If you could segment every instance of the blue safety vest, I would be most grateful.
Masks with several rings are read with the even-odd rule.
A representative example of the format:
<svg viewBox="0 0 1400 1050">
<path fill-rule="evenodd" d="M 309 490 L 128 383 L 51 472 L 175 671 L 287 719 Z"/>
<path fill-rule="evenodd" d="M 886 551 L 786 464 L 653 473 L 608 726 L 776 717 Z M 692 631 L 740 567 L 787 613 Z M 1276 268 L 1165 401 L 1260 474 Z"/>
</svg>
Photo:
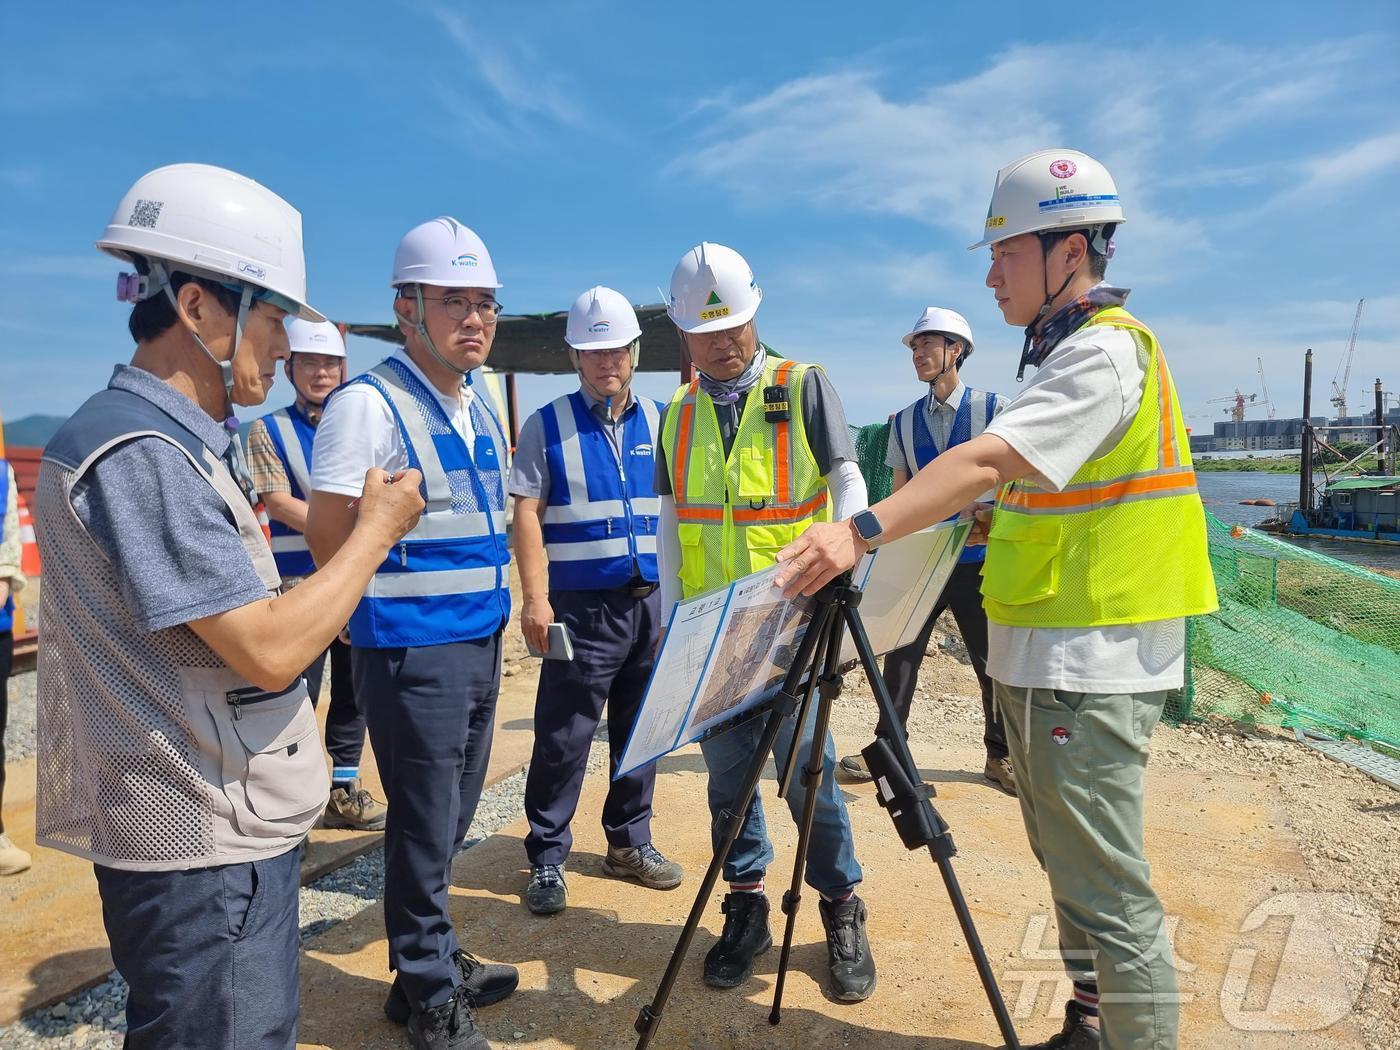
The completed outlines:
<svg viewBox="0 0 1400 1050">
<path fill-rule="evenodd" d="M 926 406 L 931 393 L 897 413 L 892 427 L 906 462 L 912 464 L 916 473 L 945 450 L 938 447 L 930 430 Z M 996 414 L 997 394 L 964 387 L 964 393 L 955 412 L 947 448 L 964 443 L 979 435 L 992 420 Z M 986 546 L 966 546 L 960 558 L 960 563 L 982 563 L 985 558 Z M 946 520 L 955 520 L 955 515 Z"/>
<path fill-rule="evenodd" d="M 549 586 L 552 590 L 602 589 L 623 586 L 638 573 L 647 581 L 658 582 L 656 540 L 660 503 L 654 485 L 654 450 L 658 439 L 659 403 L 638 397 L 622 416 L 621 458 L 582 393 L 576 392 L 551 402 L 538 411 L 544 431 L 549 490 L 542 521 L 543 537 L 548 558 Z"/>
<path fill-rule="evenodd" d="M 9 482 L 8 463 L 6 459 L 0 457 L 0 533 L 2 533 L 5 519 L 8 509 L 9 491 L 10 487 Z M 13 630 L 13 616 L 15 605 L 12 592 L 0 607 L 0 632 L 7 632 Z"/>
<path fill-rule="evenodd" d="M 262 417 L 267 432 L 288 476 L 292 497 L 307 502 L 311 491 L 310 470 L 315 428 L 295 406 L 288 406 Z M 283 577 L 303 577 L 315 572 L 315 565 L 303 533 L 269 515 L 271 546 L 279 573 Z"/>
<path fill-rule="evenodd" d="M 348 625 L 353 646 L 368 648 L 433 645 L 488 637 L 502 629 L 510 615 L 503 473 L 507 447 L 499 424 L 480 396 L 471 400 L 470 413 L 475 438 L 472 450 L 450 421 L 437 398 L 404 363 L 392 358 L 350 381 L 370 384 L 386 399 L 407 450 L 411 466 L 423 472 L 422 494 L 427 505 L 417 526 L 396 545 L 369 583 Z"/>
</svg>

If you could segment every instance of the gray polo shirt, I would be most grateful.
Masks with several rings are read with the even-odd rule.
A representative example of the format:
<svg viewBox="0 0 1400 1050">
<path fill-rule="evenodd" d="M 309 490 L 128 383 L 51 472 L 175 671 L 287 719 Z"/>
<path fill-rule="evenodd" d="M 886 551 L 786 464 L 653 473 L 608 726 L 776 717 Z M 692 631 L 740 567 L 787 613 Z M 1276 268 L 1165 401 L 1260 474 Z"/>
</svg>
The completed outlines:
<svg viewBox="0 0 1400 1050">
<path fill-rule="evenodd" d="M 845 461 L 858 462 L 857 455 L 840 399 L 823 370 L 814 367 L 805 373 L 802 384 L 802 412 L 806 437 L 822 476 L 827 477 L 838 464 Z M 757 386 L 732 405 L 714 405 L 726 456 L 730 453 L 740 418 L 749 396 L 763 397 L 761 390 Z M 656 450 L 655 486 L 659 496 L 673 496 L 670 473 L 666 460 L 664 441 L 660 441 Z M 666 405 L 659 426 L 664 432 Z"/>
<path fill-rule="evenodd" d="M 249 559 L 226 503 L 179 449 L 161 438 L 137 438 L 120 445 L 95 462 L 71 492 L 73 510 L 116 572 L 122 595 L 138 625 L 154 632 L 266 599 L 268 592 Z M 228 449 L 232 434 L 192 401 L 150 373 L 134 366 L 118 365 L 109 384 L 150 401 L 201 440 L 215 457 L 222 457 Z"/>
</svg>

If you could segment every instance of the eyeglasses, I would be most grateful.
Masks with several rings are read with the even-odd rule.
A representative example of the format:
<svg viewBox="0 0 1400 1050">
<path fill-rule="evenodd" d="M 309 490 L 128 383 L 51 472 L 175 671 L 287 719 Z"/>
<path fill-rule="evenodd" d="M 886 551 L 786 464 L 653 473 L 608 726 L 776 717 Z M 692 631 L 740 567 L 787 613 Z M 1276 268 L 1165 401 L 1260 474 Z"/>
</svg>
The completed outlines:
<svg viewBox="0 0 1400 1050">
<path fill-rule="evenodd" d="M 313 374 L 323 371 L 338 373 L 341 369 L 341 358 L 309 354 L 302 352 L 292 352 L 291 359 L 293 366 Z"/>
<path fill-rule="evenodd" d="M 434 301 L 442 303 L 449 318 L 455 321 L 465 320 L 473 311 L 478 313 L 484 326 L 495 324 L 501 312 L 502 306 L 493 299 L 474 301 L 464 296 L 431 297 L 423 296 L 424 301 Z"/>
</svg>

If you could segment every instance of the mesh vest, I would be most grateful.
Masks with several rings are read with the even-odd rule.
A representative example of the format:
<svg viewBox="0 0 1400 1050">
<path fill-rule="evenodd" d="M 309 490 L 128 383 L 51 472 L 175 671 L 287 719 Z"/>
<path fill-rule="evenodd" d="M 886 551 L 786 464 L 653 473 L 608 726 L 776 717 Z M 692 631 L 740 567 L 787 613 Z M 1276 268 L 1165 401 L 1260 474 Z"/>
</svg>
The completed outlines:
<svg viewBox="0 0 1400 1050">
<path fill-rule="evenodd" d="M 660 502 L 654 486 L 654 449 L 658 434 L 659 405 L 650 399 L 636 398 L 622 418 L 622 459 L 582 394 L 577 392 L 551 402 L 540 410 L 549 476 L 549 490 L 542 522 L 551 591 L 621 587 L 634 577 L 633 564 L 644 579 L 657 582 L 656 536 Z"/>
<path fill-rule="evenodd" d="M 311 491 L 310 470 L 315 428 L 295 406 L 288 406 L 262 417 L 269 437 L 286 471 L 293 498 L 306 501 Z M 269 515 L 270 544 L 281 577 L 303 577 L 315 572 L 315 565 L 303 533 Z"/>
<path fill-rule="evenodd" d="M 896 414 L 892 428 L 906 462 L 912 464 L 914 472 L 919 471 L 946 449 L 939 448 L 932 434 L 926 410 L 929 395 L 925 396 Z M 981 434 L 995 416 L 998 395 L 964 387 L 964 393 L 956 410 L 948 441 L 948 448 L 964 443 Z M 981 563 L 985 557 L 986 547 L 979 545 L 965 547 L 959 559 L 959 563 Z M 957 513 L 946 520 L 957 520 Z"/>
<path fill-rule="evenodd" d="M 0 531 L 3 530 L 8 509 L 10 491 L 9 478 L 9 466 L 7 460 L 0 456 Z M 0 633 L 13 630 L 15 602 L 12 594 L 7 594 L 6 601 L 0 605 Z"/>
<path fill-rule="evenodd" d="M 726 459 L 713 402 L 696 381 L 675 391 L 665 418 L 663 438 L 677 513 L 682 562 L 679 575 L 686 599 L 775 564 L 777 553 L 814 522 L 832 520 L 829 492 L 808 443 L 802 416 L 801 384 L 811 366 L 771 358 L 757 386 L 747 396 L 730 453 Z M 786 420 L 767 421 L 763 389 L 772 386 L 787 387 Z"/>
<path fill-rule="evenodd" d="M 271 595 L 281 583 L 254 513 L 227 469 L 200 440 L 143 397 L 118 388 L 95 394 L 60 430 L 43 453 L 34 511 L 36 533 L 45 558 L 41 606 L 43 644 L 39 649 L 36 838 L 41 844 L 124 870 L 173 870 L 241 862 L 283 854 L 301 840 L 325 807 L 330 782 L 317 724 L 303 679 L 279 694 L 261 691 L 233 671 L 185 625 L 149 633 L 129 613 L 116 572 L 71 508 L 72 490 L 98 458 L 125 441 L 158 438 L 176 446 L 226 503 L 246 552 Z"/>
<path fill-rule="evenodd" d="M 1086 325 L 1102 324 L 1129 330 L 1148 354 L 1146 380 L 1140 407 L 1120 442 L 1105 455 L 1083 465 L 1061 492 L 1051 492 L 1024 481 L 1012 482 L 1000 491 L 989 539 L 982 588 L 988 618 L 1003 625 L 1034 627 L 1086 627 L 1140 623 L 1212 612 L 1218 607 L 1208 556 L 1204 512 L 1197 489 L 1184 422 L 1166 363 L 1153 333 L 1121 308 L 1113 307 L 1093 315 Z"/>
<path fill-rule="evenodd" d="M 350 381 L 370 384 L 385 398 L 406 447 L 411 466 L 423 472 L 422 493 L 427 505 L 418 523 L 390 553 L 370 581 L 348 625 L 353 646 L 371 648 L 433 645 L 488 637 L 502 628 L 511 614 L 507 572 L 509 561 L 504 506 L 503 466 L 506 461 L 504 435 L 480 396 L 472 400 L 470 410 L 475 440 L 472 451 L 451 424 L 436 396 L 403 364 L 391 358 Z"/>
</svg>

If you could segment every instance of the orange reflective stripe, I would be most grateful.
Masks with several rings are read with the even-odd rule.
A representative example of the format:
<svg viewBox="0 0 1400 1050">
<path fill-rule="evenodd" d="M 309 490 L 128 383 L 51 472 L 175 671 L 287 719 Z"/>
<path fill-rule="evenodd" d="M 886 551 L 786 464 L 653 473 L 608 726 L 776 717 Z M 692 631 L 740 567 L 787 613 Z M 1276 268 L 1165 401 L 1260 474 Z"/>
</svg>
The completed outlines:
<svg viewBox="0 0 1400 1050">
<path fill-rule="evenodd" d="M 754 509 L 735 507 L 732 513 L 734 523 L 745 525 L 767 523 L 790 523 L 800 521 L 817 513 L 825 506 L 828 500 L 827 490 L 823 489 L 810 499 L 797 507 L 771 507 L 760 509 Z"/>
<path fill-rule="evenodd" d="M 1075 511 L 1085 511 L 1133 498 L 1178 496 L 1196 491 L 1195 471 L 1187 470 L 1160 474 L 1152 474 L 1108 483 L 1088 485 L 1060 492 L 1030 491 L 1018 486 L 1007 491 L 1002 505 L 1008 509 Z"/>
<path fill-rule="evenodd" d="M 775 423 L 776 490 L 778 502 L 785 504 L 791 502 L 791 418 Z M 778 367 L 775 379 L 776 386 L 785 386 L 795 362 L 786 359 Z M 793 407 L 789 402 L 789 418 Z"/>
<path fill-rule="evenodd" d="M 677 521 L 683 523 L 697 523 L 722 522 L 724 515 L 723 508 L 708 507 L 690 505 L 677 507 Z"/>
<path fill-rule="evenodd" d="M 681 417 L 677 426 L 677 449 L 676 462 L 673 466 L 675 477 L 673 483 L 673 495 L 678 504 L 684 501 L 686 493 L 686 478 L 688 474 L 688 463 L 692 438 L 692 428 L 696 394 L 699 383 L 698 379 L 692 381 L 688 396 L 690 400 L 682 402 Z"/>
</svg>

